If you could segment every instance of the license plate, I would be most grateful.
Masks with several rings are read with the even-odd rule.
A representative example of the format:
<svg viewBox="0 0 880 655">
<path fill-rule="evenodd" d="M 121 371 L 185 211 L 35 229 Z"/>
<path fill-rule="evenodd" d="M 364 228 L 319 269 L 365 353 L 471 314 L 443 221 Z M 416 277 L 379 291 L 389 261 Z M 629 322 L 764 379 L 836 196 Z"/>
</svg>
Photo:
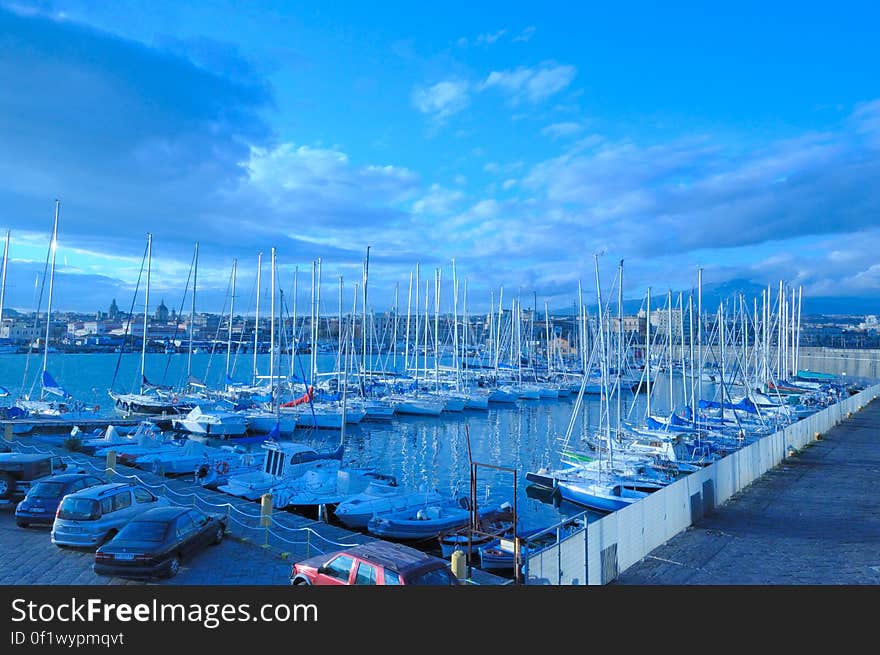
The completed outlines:
<svg viewBox="0 0 880 655">
<path fill-rule="evenodd" d="M 44 511 L 44 508 L 40 506 L 32 506 L 29 511 L 33 513 L 40 513 Z"/>
<path fill-rule="evenodd" d="M 72 534 L 78 534 L 83 532 L 82 528 L 78 527 L 65 527 L 67 528 L 63 528 L 59 531 Z"/>
<path fill-rule="evenodd" d="M 119 553 L 115 555 L 115 559 L 117 560 L 126 561 L 130 561 L 134 559 L 135 555 L 131 553 Z"/>
</svg>

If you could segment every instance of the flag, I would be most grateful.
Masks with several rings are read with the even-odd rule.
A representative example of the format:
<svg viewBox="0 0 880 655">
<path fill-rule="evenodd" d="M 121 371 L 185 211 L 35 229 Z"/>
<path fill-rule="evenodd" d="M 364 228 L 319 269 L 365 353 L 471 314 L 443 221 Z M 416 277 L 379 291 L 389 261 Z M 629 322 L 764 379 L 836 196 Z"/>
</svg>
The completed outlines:
<svg viewBox="0 0 880 655">
<path fill-rule="evenodd" d="M 69 398 L 72 396 L 58 384 L 52 377 L 49 372 L 44 370 L 42 376 L 42 388 L 44 392 L 59 396 L 65 398 Z"/>
</svg>

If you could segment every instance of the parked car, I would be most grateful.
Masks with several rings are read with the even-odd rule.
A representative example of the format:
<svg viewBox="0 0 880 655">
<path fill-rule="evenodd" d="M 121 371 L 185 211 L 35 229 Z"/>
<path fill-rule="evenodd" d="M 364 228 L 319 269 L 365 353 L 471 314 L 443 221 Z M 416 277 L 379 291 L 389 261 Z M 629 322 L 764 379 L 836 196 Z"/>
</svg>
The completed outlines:
<svg viewBox="0 0 880 655">
<path fill-rule="evenodd" d="M 94 475 L 82 473 L 66 473 L 43 478 L 32 484 L 23 500 L 16 506 L 15 515 L 16 524 L 21 527 L 26 527 L 33 523 L 52 523 L 62 498 L 68 494 L 90 487 L 105 483 L 102 479 Z"/>
<path fill-rule="evenodd" d="M 380 541 L 373 541 L 329 554 L 319 555 L 294 564 L 290 576 L 290 584 L 297 585 L 458 585 L 458 580 L 452 573 L 446 561 L 403 544 Z"/>
<path fill-rule="evenodd" d="M 152 508 L 171 505 L 167 499 L 158 497 L 145 487 L 128 483 L 111 483 L 94 486 L 65 496 L 59 505 L 51 532 L 51 542 L 59 546 L 92 546 L 99 545 L 111 538 L 133 518 Z"/>
<path fill-rule="evenodd" d="M 93 569 L 97 574 L 130 577 L 173 577 L 178 573 L 181 562 L 188 559 L 207 546 L 220 544 L 227 528 L 227 516 L 220 514 L 209 514 L 199 509 L 181 506 L 170 506 L 151 509 L 141 514 L 130 522 L 112 539 L 97 549 Z"/>
<path fill-rule="evenodd" d="M 9 453 L 0 453 L 0 504 L 7 504 L 18 501 L 25 497 L 32 483 L 37 480 L 60 473 L 79 472 L 86 472 L 81 466 L 65 462 L 61 456 L 41 454 Z"/>
</svg>

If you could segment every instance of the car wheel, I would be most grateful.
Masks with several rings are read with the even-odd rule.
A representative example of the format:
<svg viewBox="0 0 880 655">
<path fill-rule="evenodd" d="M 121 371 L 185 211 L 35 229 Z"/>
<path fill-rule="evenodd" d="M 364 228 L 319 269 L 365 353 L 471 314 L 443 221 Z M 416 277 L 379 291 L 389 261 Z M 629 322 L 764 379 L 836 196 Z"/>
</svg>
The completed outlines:
<svg viewBox="0 0 880 655">
<path fill-rule="evenodd" d="M 301 578 L 295 578 L 292 584 L 295 586 L 311 586 L 311 584 L 307 579 Z"/>
<path fill-rule="evenodd" d="M 13 489 L 15 485 L 14 479 L 8 472 L 0 472 L 0 500 L 9 498 L 12 494 Z"/>
<path fill-rule="evenodd" d="M 225 531 L 223 526 L 219 526 L 216 531 L 212 544 L 217 545 L 221 543 L 225 535 Z"/>
<path fill-rule="evenodd" d="M 172 578 L 178 574 L 180 569 L 180 559 L 178 555 L 174 555 L 169 561 L 168 566 L 166 573 L 166 578 Z"/>
<path fill-rule="evenodd" d="M 24 521 L 16 521 L 16 525 L 19 527 L 26 528 L 29 526 L 29 523 Z"/>
</svg>

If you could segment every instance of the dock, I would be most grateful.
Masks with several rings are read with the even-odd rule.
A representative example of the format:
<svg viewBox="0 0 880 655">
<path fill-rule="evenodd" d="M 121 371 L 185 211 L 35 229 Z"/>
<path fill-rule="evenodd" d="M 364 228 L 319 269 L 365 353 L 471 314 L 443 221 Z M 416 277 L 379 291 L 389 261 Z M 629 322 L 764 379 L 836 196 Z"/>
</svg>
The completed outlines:
<svg viewBox="0 0 880 655">
<path fill-rule="evenodd" d="M 880 504 L 876 492 L 880 445 L 880 399 L 876 399 L 823 434 L 821 438 L 768 471 L 741 492 L 619 574 L 613 585 L 880 585 Z"/>
<path fill-rule="evenodd" d="M 69 433 L 75 426 L 84 432 L 91 432 L 95 430 L 105 430 L 110 425 L 117 427 L 135 427 L 144 420 L 148 420 L 162 429 L 169 429 L 173 425 L 171 416 L 155 415 L 157 416 L 144 416 L 136 418 L 118 418 L 110 416 L 97 418 L 79 419 L 57 419 L 47 418 L 25 419 L 6 419 L 0 420 L 0 434 L 7 434 L 7 427 L 11 429 L 13 434 L 60 434 Z"/>
</svg>

